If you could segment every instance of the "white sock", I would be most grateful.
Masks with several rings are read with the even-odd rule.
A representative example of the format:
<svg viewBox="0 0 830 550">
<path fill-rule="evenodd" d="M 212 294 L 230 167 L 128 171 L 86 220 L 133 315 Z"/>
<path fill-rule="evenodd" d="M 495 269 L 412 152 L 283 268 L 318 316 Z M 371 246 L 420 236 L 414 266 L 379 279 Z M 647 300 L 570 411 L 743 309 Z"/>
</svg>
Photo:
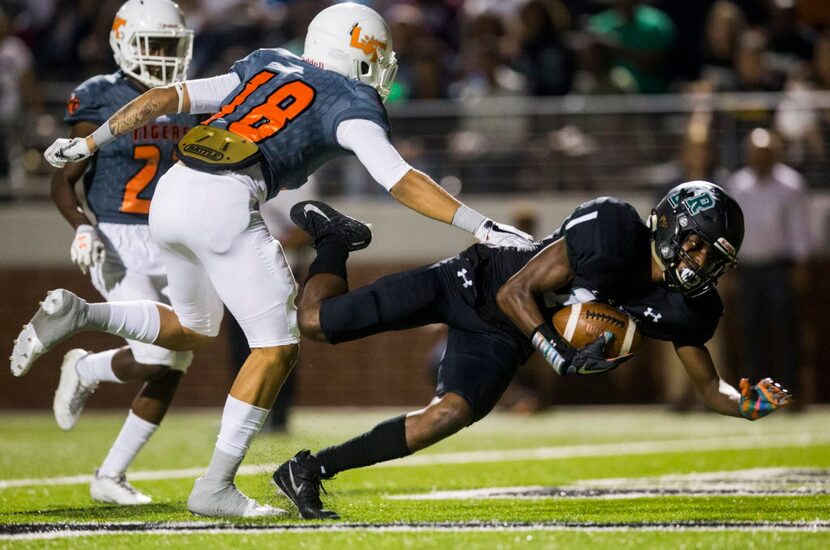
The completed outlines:
<svg viewBox="0 0 830 550">
<path fill-rule="evenodd" d="M 88 355 L 79 360 L 76 365 L 76 369 L 83 384 L 89 386 L 101 382 L 112 382 L 121 384 L 125 382 L 119 379 L 115 374 L 112 368 L 112 358 L 120 349 L 112 349 L 106 351 Z"/>
<path fill-rule="evenodd" d="M 87 318 L 91 325 L 108 333 L 128 339 L 153 344 L 158 337 L 161 323 L 158 308 L 162 304 L 147 300 L 136 300 L 125 302 L 108 302 L 89 304 Z"/>
<path fill-rule="evenodd" d="M 229 395 L 224 409 L 219 433 L 214 454 L 209 465 L 205 478 L 227 481 L 232 480 L 236 471 L 246 454 L 251 442 L 260 430 L 268 414 L 268 410 L 241 401 Z"/>
<path fill-rule="evenodd" d="M 159 426 L 138 417 L 131 410 L 118 436 L 101 466 L 98 472 L 100 476 L 116 477 L 124 473 L 140 451 Z"/>
</svg>

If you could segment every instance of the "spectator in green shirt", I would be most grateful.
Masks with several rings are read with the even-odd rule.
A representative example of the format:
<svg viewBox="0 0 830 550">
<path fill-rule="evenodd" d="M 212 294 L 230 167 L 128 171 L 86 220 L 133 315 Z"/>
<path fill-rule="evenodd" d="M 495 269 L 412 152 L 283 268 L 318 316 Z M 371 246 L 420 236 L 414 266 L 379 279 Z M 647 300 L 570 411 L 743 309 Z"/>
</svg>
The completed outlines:
<svg viewBox="0 0 830 550">
<path fill-rule="evenodd" d="M 676 36 L 675 26 L 667 14 L 660 10 L 643 4 L 640 0 L 616 0 L 616 6 L 590 17 L 588 21 L 587 30 L 606 51 L 610 57 L 611 71 L 611 78 L 619 88 L 634 93 L 665 93 L 668 87 L 668 73 L 666 69 L 666 62 Z"/>
</svg>

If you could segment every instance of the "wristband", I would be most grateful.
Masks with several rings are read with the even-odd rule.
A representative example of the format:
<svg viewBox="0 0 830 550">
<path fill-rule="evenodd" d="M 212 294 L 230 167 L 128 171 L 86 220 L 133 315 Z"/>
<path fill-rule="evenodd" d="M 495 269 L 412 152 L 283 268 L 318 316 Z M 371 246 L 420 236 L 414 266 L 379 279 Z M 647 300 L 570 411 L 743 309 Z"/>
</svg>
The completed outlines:
<svg viewBox="0 0 830 550">
<path fill-rule="evenodd" d="M 531 338 L 532 340 L 535 336 L 537 332 L 548 341 L 553 340 L 558 343 L 560 339 L 559 335 L 554 328 L 547 323 L 542 323 L 534 328 L 531 334 Z"/>
<path fill-rule="evenodd" d="M 487 221 L 486 217 L 474 210 L 463 204 L 461 204 L 454 214 L 451 224 L 470 233 L 475 234 L 478 228 Z"/>
<path fill-rule="evenodd" d="M 111 141 L 115 139 L 115 137 L 112 132 L 110 128 L 109 120 L 108 120 L 103 124 L 90 135 L 96 146 L 99 149 Z"/>
<path fill-rule="evenodd" d="M 173 84 L 177 93 L 178 99 L 177 113 L 182 113 L 183 106 L 184 102 L 184 92 L 183 90 L 184 86 L 182 82 L 177 82 Z"/>
<path fill-rule="evenodd" d="M 561 377 L 570 374 L 569 366 L 572 356 L 567 358 L 562 354 L 567 352 L 569 345 L 565 344 L 554 328 L 546 323 L 542 323 L 533 330 L 531 334 L 531 339 L 533 344 L 540 352 L 545 359 Z"/>
</svg>

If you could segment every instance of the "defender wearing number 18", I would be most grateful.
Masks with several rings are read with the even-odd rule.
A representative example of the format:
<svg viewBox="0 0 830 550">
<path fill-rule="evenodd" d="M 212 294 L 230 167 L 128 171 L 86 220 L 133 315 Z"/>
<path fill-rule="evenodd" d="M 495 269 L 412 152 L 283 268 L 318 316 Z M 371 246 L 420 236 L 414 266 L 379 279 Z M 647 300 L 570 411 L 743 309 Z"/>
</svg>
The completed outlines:
<svg viewBox="0 0 830 550">
<path fill-rule="evenodd" d="M 51 293 L 18 338 L 11 359 L 12 372 L 22 376 L 40 355 L 74 333 L 87 330 L 103 331 L 176 350 L 190 350 L 207 344 L 218 335 L 224 304 L 238 321 L 252 350 L 229 391 L 214 452 L 205 475 L 196 480 L 187 505 L 193 513 L 208 516 L 256 516 L 281 514 L 281 510 L 259 504 L 241 493 L 232 481 L 297 356 L 299 338 L 294 301 L 297 287 L 279 243 L 270 237 L 259 210 L 260 203 L 275 198 L 281 190 L 302 186 L 310 174 L 331 158 L 354 154 L 373 176 L 400 203 L 428 217 L 467 230 L 486 243 L 529 248 L 528 236 L 509 226 L 499 224 L 458 202 L 425 174 L 411 168 L 391 145 L 389 124 L 383 102 L 394 79 L 397 67 L 388 26 L 376 12 L 356 3 L 340 3 L 321 11 L 309 25 L 302 58 L 280 49 L 260 49 L 235 63 L 225 75 L 151 89 L 114 114 L 88 137 L 57 141 L 44 153 L 48 161 L 58 167 L 83 160 L 118 137 L 168 113 L 211 113 L 212 117 L 189 132 L 178 144 L 179 161 L 158 182 L 149 217 L 150 233 L 161 250 L 168 274 L 171 307 L 152 301 L 88 304 L 62 288 Z M 346 243 L 353 250 L 368 245 L 370 234 Z"/>
</svg>

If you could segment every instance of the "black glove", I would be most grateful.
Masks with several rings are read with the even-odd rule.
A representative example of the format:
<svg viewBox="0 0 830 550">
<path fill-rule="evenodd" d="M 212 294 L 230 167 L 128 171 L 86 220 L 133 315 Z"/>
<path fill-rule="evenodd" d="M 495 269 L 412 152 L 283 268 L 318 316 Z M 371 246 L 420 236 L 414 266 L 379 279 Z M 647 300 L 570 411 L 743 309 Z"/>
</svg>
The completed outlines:
<svg viewBox="0 0 830 550">
<path fill-rule="evenodd" d="M 612 370 L 629 359 L 634 354 L 628 354 L 611 359 L 605 359 L 603 352 L 604 348 L 614 337 L 612 333 L 607 331 L 593 342 L 581 348 L 577 349 L 564 340 L 553 327 L 544 323 L 535 328 L 531 338 L 534 345 L 560 376 L 565 376 L 569 374 L 595 374 Z"/>
<path fill-rule="evenodd" d="M 628 354 L 607 360 L 604 355 L 604 347 L 613 340 L 614 334 L 606 330 L 602 335 L 593 342 L 577 350 L 574 355 L 568 367 L 567 374 L 596 374 L 612 370 L 632 357 L 634 354 Z"/>
</svg>

